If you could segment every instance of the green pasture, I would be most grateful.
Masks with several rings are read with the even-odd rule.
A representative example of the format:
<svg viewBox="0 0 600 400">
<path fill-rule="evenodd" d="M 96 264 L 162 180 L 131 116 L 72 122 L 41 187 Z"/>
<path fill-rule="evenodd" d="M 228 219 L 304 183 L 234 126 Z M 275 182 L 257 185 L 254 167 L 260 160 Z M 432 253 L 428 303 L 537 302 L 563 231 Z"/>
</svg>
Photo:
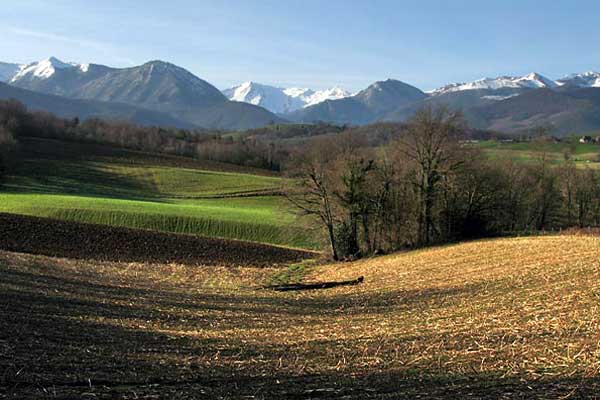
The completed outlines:
<svg viewBox="0 0 600 400">
<path fill-rule="evenodd" d="M 319 248 L 317 244 L 300 224 L 290 206 L 282 196 L 270 195 L 281 187 L 282 179 L 278 177 L 206 169 L 206 162 L 199 169 L 190 164 L 183 167 L 173 166 L 156 156 L 155 160 L 145 157 L 143 162 L 128 162 L 127 153 L 116 157 L 55 156 L 61 152 L 52 150 L 52 146 L 59 146 L 60 142 L 43 143 L 29 140 L 26 145 L 35 147 L 35 153 L 29 149 L 21 152 L 20 156 L 0 194 L 0 212 L 6 212 L 75 221 L 242 240 L 305 248 Z"/>
<path fill-rule="evenodd" d="M 499 160 L 508 159 L 520 162 L 536 162 L 544 157 L 548 161 L 555 164 L 558 164 L 565 161 L 566 155 L 579 167 L 600 168 L 600 145 L 596 144 L 583 144 L 579 143 L 574 139 L 569 139 L 569 141 L 558 143 L 537 141 L 519 142 L 483 141 L 476 144 L 476 147 L 481 148 L 489 158 Z"/>
</svg>

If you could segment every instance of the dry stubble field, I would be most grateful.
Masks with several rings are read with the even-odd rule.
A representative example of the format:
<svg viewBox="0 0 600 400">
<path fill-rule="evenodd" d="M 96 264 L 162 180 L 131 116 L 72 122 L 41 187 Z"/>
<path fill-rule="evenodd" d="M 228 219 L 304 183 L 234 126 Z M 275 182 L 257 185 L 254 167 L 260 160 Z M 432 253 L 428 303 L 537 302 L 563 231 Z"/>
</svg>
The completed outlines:
<svg viewBox="0 0 600 400">
<path fill-rule="evenodd" d="M 295 293 L 270 292 L 257 286 L 279 271 L 273 268 L 221 267 L 75 261 L 4 252 L 0 257 L 0 398 L 120 399 L 167 398 L 238 398 L 242 399 L 369 398 L 594 398 L 600 391 L 598 376 L 600 368 L 600 238 L 589 236 L 548 236 L 479 241 L 382 257 L 355 263 L 314 267 L 306 280 L 343 280 L 365 275 L 364 285 Z"/>
</svg>

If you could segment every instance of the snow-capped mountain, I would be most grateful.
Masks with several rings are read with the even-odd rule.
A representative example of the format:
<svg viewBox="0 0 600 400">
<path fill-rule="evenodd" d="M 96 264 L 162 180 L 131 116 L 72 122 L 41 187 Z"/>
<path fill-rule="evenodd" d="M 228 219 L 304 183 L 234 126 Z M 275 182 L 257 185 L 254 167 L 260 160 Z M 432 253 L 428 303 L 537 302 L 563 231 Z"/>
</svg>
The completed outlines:
<svg viewBox="0 0 600 400">
<path fill-rule="evenodd" d="M 84 69 L 88 68 L 79 64 L 71 63 L 65 63 L 51 56 L 50 58 L 40 61 L 21 66 L 18 72 L 11 78 L 10 82 L 15 82 L 28 76 L 39 78 L 48 78 L 55 74 L 58 69 L 68 69 L 84 67 L 82 68 Z"/>
<path fill-rule="evenodd" d="M 11 80 L 19 71 L 22 67 L 21 65 L 12 63 L 6 63 L 0 62 L 0 82 L 7 82 Z"/>
<path fill-rule="evenodd" d="M 502 76 L 495 78 L 485 78 L 471 82 L 450 84 L 441 88 L 428 92 L 432 95 L 439 95 L 456 92 L 471 90 L 489 90 L 512 89 L 526 89 L 549 88 L 555 88 L 559 86 L 558 83 L 537 73 L 531 73 L 521 77 Z"/>
<path fill-rule="evenodd" d="M 237 86 L 224 90 L 223 93 L 226 97 L 233 101 L 248 103 L 266 108 L 268 110 L 275 113 L 283 114 L 303 107 L 303 102 L 297 97 L 293 97 L 285 93 L 283 89 L 267 85 L 263 85 L 255 82 L 246 82 Z"/>
<path fill-rule="evenodd" d="M 386 79 L 388 80 L 375 82 L 365 89 L 351 96 L 340 99 L 327 101 L 307 107 L 285 116 L 292 121 L 310 123 L 317 121 L 326 121 L 341 124 L 365 124 L 386 119 L 386 115 L 394 109 L 423 101 L 429 97 L 416 87 L 394 79 Z"/>
<path fill-rule="evenodd" d="M 560 79 L 557 81 L 561 86 L 584 87 L 596 87 L 600 88 L 600 72 L 590 71 L 585 73 L 577 74 L 572 74 Z"/>
<path fill-rule="evenodd" d="M 280 88 L 253 82 L 246 82 L 240 85 L 224 90 L 223 94 L 232 101 L 244 102 L 263 107 L 272 112 L 280 114 L 285 114 L 328 100 L 333 100 L 347 97 L 351 94 L 338 87 L 319 91 L 306 88 Z"/>
<path fill-rule="evenodd" d="M 98 115 L 108 118 L 113 117 L 148 124 L 212 128 L 234 130 L 260 127 L 273 123 L 326 121 L 331 123 L 360 125 L 381 121 L 407 121 L 420 107 L 442 104 L 463 110 L 474 126 L 483 129 L 510 130 L 522 130 L 547 119 L 550 114 L 559 132 L 595 130 L 599 124 L 597 118 L 600 113 L 600 72 L 589 72 L 574 74 L 555 81 L 536 73 L 520 76 L 504 76 L 448 85 L 427 93 L 406 83 L 392 79 L 377 82 L 354 94 L 335 88 L 320 91 L 304 88 L 284 88 L 249 82 L 222 91 L 183 68 L 165 61 L 154 61 L 128 68 L 117 68 L 96 64 L 68 63 L 51 57 L 44 60 L 22 65 L 11 63 L 0 63 L 0 98 L 18 98 L 34 109 L 49 110 L 65 117 Z M 514 117 L 517 110 L 520 118 Z"/>
<path fill-rule="evenodd" d="M 333 87 L 333 88 L 317 91 L 305 88 L 292 88 L 284 89 L 284 93 L 291 97 L 301 99 L 304 103 L 303 107 L 307 107 L 313 105 L 329 100 L 335 100 L 344 98 L 350 96 L 350 92 L 344 90 L 338 87 Z"/>
<path fill-rule="evenodd" d="M 99 101 L 125 103 L 161 111 L 169 111 L 192 106 L 211 106 L 227 102 L 226 98 L 213 86 L 180 67 L 163 61 L 151 61 L 139 66 L 127 68 L 113 68 L 101 65 L 93 64 L 66 63 L 53 57 L 44 60 L 27 64 L 10 80 L 9 84 L 25 89 L 72 98 Z"/>
<path fill-rule="evenodd" d="M 114 68 L 97 64 L 67 63 L 51 57 L 44 60 L 24 65 L 8 83 L 12 86 L 30 91 L 72 99 L 98 102 L 126 104 L 141 109 L 166 114 L 175 119 L 197 127 L 227 129 L 245 129 L 263 126 L 272 121 L 282 121 L 277 116 L 265 109 L 244 103 L 231 102 L 217 88 L 183 68 L 173 64 L 159 60 L 151 61 L 138 66 L 126 68 Z"/>
</svg>

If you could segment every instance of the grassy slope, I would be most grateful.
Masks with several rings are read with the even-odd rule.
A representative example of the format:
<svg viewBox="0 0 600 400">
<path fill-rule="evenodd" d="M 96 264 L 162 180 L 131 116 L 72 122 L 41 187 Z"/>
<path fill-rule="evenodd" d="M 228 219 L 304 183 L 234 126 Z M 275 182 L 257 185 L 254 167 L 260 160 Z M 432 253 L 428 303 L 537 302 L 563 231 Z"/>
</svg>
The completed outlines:
<svg viewBox="0 0 600 400">
<path fill-rule="evenodd" d="M 189 160 L 115 150 L 106 147 L 42 140 L 27 140 L 23 143 L 21 157 L 24 161 L 19 163 L 15 172 L 9 178 L 4 192 L 0 194 L 0 211 L 103 224 L 213 236 L 300 247 L 314 247 L 315 243 L 300 229 L 293 227 L 294 217 L 282 198 L 274 196 L 220 198 L 259 192 L 269 193 L 279 188 L 281 181 L 278 177 L 244 173 L 223 168 L 229 168 L 221 164 L 200 163 L 196 165 Z"/>
<path fill-rule="evenodd" d="M 277 189 L 280 184 L 280 178 L 237 173 L 212 171 L 178 167 L 145 165 L 129 165 L 116 162 L 96 161 L 68 161 L 29 159 L 20 164 L 13 180 L 9 181 L 8 188 L 14 187 L 21 191 L 26 190 L 33 192 L 52 193 L 78 193 L 116 197 L 167 197 L 171 198 L 186 197 L 201 197 Z"/>
<path fill-rule="evenodd" d="M 261 398 L 448 398 L 589 398 L 598 392 L 600 309 L 597 302 L 600 289 L 600 237 L 550 236 L 480 241 L 387 256 L 348 264 L 328 265 L 314 269 L 310 280 L 347 279 L 365 275 L 364 285 L 298 293 L 282 293 L 254 290 L 254 286 L 277 271 L 266 269 L 219 269 L 178 266 L 70 262 L 23 255 L 0 254 L 0 296 L 7 304 L 0 316 L 10 332 L 21 331 L 33 332 L 25 336 L 0 336 L 15 356 L 9 359 L 7 380 L 18 382 L 17 395 L 34 397 L 46 386 L 60 395 L 90 393 L 164 397 L 193 398 L 202 397 L 245 398 L 259 394 Z M 87 379 L 106 382 L 89 388 Z M 60 382 L 81 382 L 69 387 Z M 28 368 L 15 376 L 23 364 Z"/>
</svg>

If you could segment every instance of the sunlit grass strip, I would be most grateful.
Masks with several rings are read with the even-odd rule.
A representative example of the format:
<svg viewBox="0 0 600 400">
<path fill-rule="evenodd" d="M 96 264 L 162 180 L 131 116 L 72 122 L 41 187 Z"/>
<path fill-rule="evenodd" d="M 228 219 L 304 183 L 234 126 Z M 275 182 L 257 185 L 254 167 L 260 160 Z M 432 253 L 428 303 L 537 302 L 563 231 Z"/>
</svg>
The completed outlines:
<svg viewBox="0 0 600 400">
<path fill-rule="evenodd" d="M 30 195 L 1 195 L 0 200 L 0 212 L 5 212 L 81 222 L 151 230 L 243 240 L 301 248 L 318 249 L 319 245 L 304 229 L 292 226 L 293 216 L 277 210 L 277 202 L 269 198 L 187 201 L 172 204 L 99 198 L 89 198 L 72 196 Z"/>
<path fill-rule="evenodd" d="M 257 242 L 298 247 L 317 248 L 316 244 L 310 241 L 302 230 L 271 225 L 256 223 L 221 220 L 197 217 L 160 214 L 94 210 L 70 209 L 43 209 L 38 212 L 34 211 L 35 215 L 80 222 L 144 229 L 177 233 L 191 234 Z"/>
</svg>

